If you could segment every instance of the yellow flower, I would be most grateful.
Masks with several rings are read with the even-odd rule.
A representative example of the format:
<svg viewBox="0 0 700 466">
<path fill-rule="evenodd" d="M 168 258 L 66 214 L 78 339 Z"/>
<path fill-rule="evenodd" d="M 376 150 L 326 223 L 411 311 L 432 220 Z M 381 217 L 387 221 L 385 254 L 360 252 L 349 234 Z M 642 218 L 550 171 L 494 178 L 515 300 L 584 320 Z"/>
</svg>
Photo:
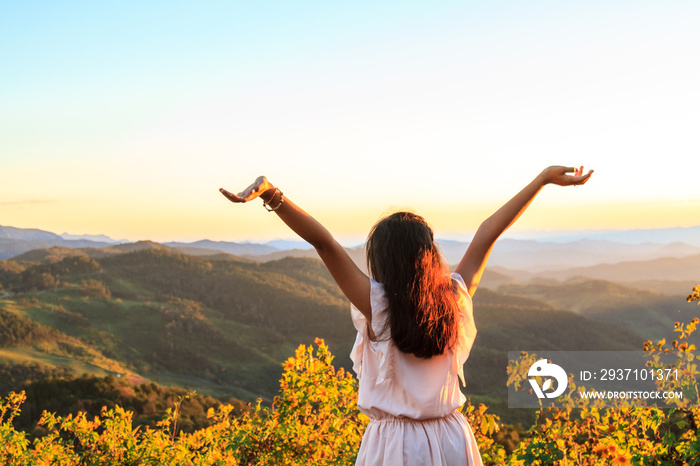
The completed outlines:
<svg viewBox="0 0 700 466">
<path fill-rule="evenodd" d="M 603 456 L 604 452 L 605 454 L 607 450 L 607 446 L 602 444 L 600 444 L 593 448 L 593 453 L 597 455 L 599 457 Z"/>
</svg>

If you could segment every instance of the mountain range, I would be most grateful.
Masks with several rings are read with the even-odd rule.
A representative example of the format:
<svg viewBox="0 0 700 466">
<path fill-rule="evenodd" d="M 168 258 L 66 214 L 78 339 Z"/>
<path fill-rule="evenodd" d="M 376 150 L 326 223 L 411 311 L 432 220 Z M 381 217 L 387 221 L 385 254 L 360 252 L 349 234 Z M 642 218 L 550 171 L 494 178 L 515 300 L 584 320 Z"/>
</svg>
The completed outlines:
<svg viewBox="0 0 700 466">
<path fill-rule="evenodd" d="M 700 254 L 700 227 L 652 230 L 631 230 L 633 236 L 645 235 L 667 238 L 682 237 L 690 241 L 647 242 L 641 243 L 612 241 L 601 239 L 579 239 L 567 242 L 502 238 L 497 242 L 489 260 L 490 266 L 522 271 L 529 273 L 542 273 L 549 277 L 559 270 L 630 261 L 644 261 L 663 258 L 681 258 Z M 192 242 L 168 242 L 164 244 L 189 254 L 208 256 L 221 252 L 262 262 L 287 257 L 306 257 L 317 258 L 315 251 L 302 241 L 272 241 L 267 243 L 235 242 L 200 240 Z M 59 246 L 73 248 L 94 247 L 98 248 L 115 246 L 126 242 L 114 240 L 103 235 L 57 235 L 48 231 L 0 226 L 0 259 L 9 259 L 29 250 Z M 438 243 L 448 263 L 457 265 L 468 246 L 468 242 L 438 239 Z M 364 264 L 364 254 L 362 246 L 347 248 L 358 264 Z"/>
<path fill-rule="evenodd" d="M 269 257 L 285 250 L 255 256 L 250 248 L 230 251 L 248 252 L 240 257 L 217 248 L 231 246 L 217 242 L 180 243 L 173 246 L 146 241 L 131 243 L 84 247 L 57 246 L 30 250 L 0 263 L 0 363 L 24 363 L 31 361 L 53 370 L 67 368 L 77 375 L 87 373 L 95 375 L 120 374 L 134 381 L 152 381 L 189 388 L 224 399 L 232 397 L 251 400 L 259 396 L 269 400 L 276 392 L 282 363 L 298 345 L 311 343 L 317 336 L 329 343 L 338 364 L 350 369 L 349 352 L 356 333 L 349 320 L 348 304 L 320 261 L 309 257 Z M 503 404 L 505 355 L 512 350 L 638 350 L 646 339 L 674 338 L 673 323 L 696 309 L 683 300 L 700 276 L 700 253 L 683 257 L 632 261 L 542 272 L 489 267 L 474 300 L 478 337 L 467 365 L 468 391 L 474 398 L 488 399 L 500 414 L 509 415 Z M 503 253 L 514 254 L 529 241 L 511 243 L 506 240 Z M 358 263 L 363 261 L 361 247 L 348 249 Z M 443 243 L 443 250 L 464 248 L 464 243 Z M 28 240 L 5 238 L 16 241 L 48 241 L 40 232 L 31 232 L 41 237 Z M 314 251 L 292 249 L 285 254 L 308 254 Z M 610 245 L 595 242 L 601 251 Z"/>
<path fill-rule="evenodd" d="M 666 243 L 683 242 L 700 247 L 700 226 L 692 226 L 690 227 L 681 227 L 646 229 L 608 230 L 580 230 L 576 231 L 526 232 L 515 233 L 510 235 L 511 238 L 544 240 L 554 242 L 569 242 L 588 239 L 624 243 Z"/>
<path fill-rule="evenodd" d="M 686 243 L 700 248 L 700 224 L 699 226 L 643 229 L 609 230 L 574 230 L 540 231 L 506 232 L 506 237 L 512 239 L 532 240 L 559 243 L 566 243 L 584 240 L 591 240 L 630 244 L 655 243 L 667 244 L 674 243 Z M 101 242 L 113 243 L 130 242 L 129 240 L 115 240 L 105 235 L 73 235 L 64 233 L 60 235 L 63 239 L 72 240 L 82 239 Z M 275 240 L 264 243 L 278 249 L 307 249 L 311 246 L 300 240 Z M 2 227 L 0 227 L 0 237 L 2 237 Z"/>
</svg>

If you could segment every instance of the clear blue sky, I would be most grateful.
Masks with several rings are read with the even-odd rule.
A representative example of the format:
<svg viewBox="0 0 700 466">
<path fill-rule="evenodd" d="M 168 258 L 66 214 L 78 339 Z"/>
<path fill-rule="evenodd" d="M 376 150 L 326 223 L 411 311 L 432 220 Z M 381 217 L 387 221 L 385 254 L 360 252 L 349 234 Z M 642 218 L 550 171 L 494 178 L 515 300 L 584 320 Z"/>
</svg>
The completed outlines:
<svg viewBox="0 0 700 466">
<path fill-rule="evenodd" d="M 546 189 L 517 227 L 528 230 L 681 226 L 700 224 L 700 194 L 697 187 L 700 123 L 700 3 L 695 1 L 536 1 L 413 2 L 73 1 L 4 1 L 0 9 L 0 224 L 141 239 L 267 239 L 290 236 L 260 205 L 229 206 L 216 190 L 221 185 L 237 192 L 262 173 L 343 238 L 360 238 L 388 208 L 408 207 L 426 215 L 443 237 L 473 232 L 479 222 L 548 164 L 582 164 L 597 171 L 589 185 L 575 189 Z"/>
</svg>

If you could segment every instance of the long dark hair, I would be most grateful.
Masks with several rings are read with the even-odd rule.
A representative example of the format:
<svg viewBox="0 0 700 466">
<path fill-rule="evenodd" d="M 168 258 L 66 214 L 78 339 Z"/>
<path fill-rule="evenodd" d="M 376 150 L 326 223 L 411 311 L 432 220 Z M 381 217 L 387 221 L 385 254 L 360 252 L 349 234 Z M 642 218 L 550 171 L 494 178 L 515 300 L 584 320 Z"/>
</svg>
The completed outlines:
<svg viewBox="0 0 700 466">
<path fill-rule="evenodd" d="M 388 299 L 389 315 L 386 326 L 389 330 L 394 343 L 400 351 L 424 358 L 442 354 L 454 343 L 457 333 L 457 299 L 448 270 L 434 241 L 433 231 L 422 217 L 409 212 L 397 212 L 382 219 L 371 230 L 366 243 L 366 249 L 368 268 L 374 279 L 383 285 Z"/>
</svg>

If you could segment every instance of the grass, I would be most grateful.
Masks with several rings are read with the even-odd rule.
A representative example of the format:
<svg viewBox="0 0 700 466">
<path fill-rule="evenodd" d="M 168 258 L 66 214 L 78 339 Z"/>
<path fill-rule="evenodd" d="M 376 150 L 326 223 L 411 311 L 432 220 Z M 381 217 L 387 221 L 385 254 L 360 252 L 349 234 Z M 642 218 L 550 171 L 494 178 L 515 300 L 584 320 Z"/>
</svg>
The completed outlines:
<svg viewBox="0 0 700 466">
<path fill-rule="evenodd" d="M 84 374 L 100 377 L 104 377 L 110 375 L 115 375 L 119 373 L 94 364 L 67 356 L 51 354 L 29 347 L 8 347 L 4 348 L 0 348 L 0 360 L 16 364 L 29 363 L 34 363 L 50 367 L 65 367 L 71 370 L 77 376 Z"/>
<path fill-rule="evenodd" d="M 67 284 L 58 289 L 26 293 L 17 300 L 7 299 L 1 301 L 5 309 L 59 332 L 59 342 L 35 342 L 32 348 L 15 348 L 0 354 L 0 359 L 15 362 L 34 362 L 52 367 L 67 366 L 76 376 L 84 373 L 100 376 L 119 373 L 135 379 L 151 380 L 166 384 L 173 384 L 223 399 L 236 398 L 252 400 L 260 396 L 269 400 L 276 392 L 281 371 L 280 362 L 293 353 L 296 347 L 275 332 L 266 332 L 257 327 L 226 319 L 219 311 L 204 309 L 202 320 L 193 319 L 197 327 L 193 333 L 177 327 L 179 316 L 176 304 L 156 301 L 153 295 L 147 300 L 91 298 L 82 296 L 79 285 Z"/>
<path fill-rule="evenodd" d="M 232 384 L 218 384 L 205 378 L 177 373 L 168 372 L 150 373 L 150 379 L 157 383 L 165 385 L 171 385 L 194 390 L 198 393 L 208 395 L 218 399 L 225 400 L 231 398 L 235 398 L 243 400 L 255 400 L 260 394 Z M 265 396 L 264 401 L 271 402 L 271 398 Z"/>
</svg>

